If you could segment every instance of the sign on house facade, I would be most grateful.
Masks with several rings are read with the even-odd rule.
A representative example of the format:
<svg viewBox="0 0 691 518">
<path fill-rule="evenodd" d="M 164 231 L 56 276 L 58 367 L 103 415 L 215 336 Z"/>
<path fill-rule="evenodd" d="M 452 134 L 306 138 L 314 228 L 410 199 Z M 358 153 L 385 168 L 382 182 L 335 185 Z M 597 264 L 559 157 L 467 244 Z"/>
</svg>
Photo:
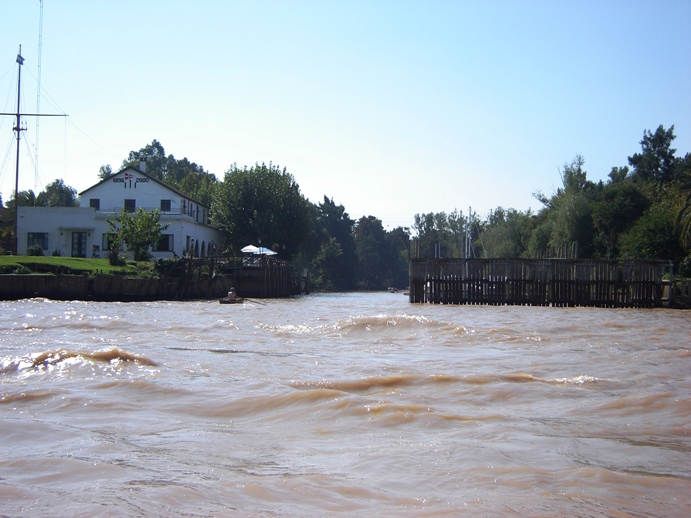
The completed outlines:
<svg viewBox="0 0 691 518">
<path fill-rule="evenodd" d="M 46 255 L 57 254 L 64 256 L 83 257 L 102 256 L 111 248 L 112 236 L 108 220 L 114 220 L 121 211 L 134 212 L 141 208 L 147 211 L 158 209 L 161 215 L 160 224 L 169 224 L 160 242 L 153 247 L 152 253 L 155 258 L 189 255 L 205 257 L 220 254 L 223 240 L 223 232 L 209 224 L 209 208 L 181 192 L 168 186 L 145 173 L 143 168 L 128 167 L 80 193 L 80 207 L 18 207 L 18 228 L 17 245 L 19 254 L 26 254 L 28 246 L 40 245 Z"/>
</svg>

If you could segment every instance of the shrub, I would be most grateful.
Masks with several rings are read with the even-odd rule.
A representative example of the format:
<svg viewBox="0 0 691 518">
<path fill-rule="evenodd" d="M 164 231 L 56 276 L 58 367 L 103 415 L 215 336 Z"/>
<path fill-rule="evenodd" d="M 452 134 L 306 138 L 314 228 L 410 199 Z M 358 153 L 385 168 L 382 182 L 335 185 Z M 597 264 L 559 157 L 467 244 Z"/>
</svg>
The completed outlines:
<svg viewBox="0 0 691 518">
<path fill-rule="evenodd" d="M 124 257 L 119 254 L 119 248 L 115 247 L 108 253 L 108 260 L 110 265 L 115 266 L 126 266 L 126 261 Z"/>
<path fill-rule="evenodd" d="M 42 256 L 44 255 L 43 248 L 39 245 L 32 245 L 27 248 L 27 255 L 30 256 Z"/>
</svg>

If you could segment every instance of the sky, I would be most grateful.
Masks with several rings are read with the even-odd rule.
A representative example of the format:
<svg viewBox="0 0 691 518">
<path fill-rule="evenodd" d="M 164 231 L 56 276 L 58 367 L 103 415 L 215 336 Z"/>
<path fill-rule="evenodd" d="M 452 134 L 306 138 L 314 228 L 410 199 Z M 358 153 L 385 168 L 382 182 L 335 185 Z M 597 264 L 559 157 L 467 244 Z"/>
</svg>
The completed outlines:
<svg viewBox="0 0 691 518">
<path fill-rule="evenodd" d="M 415 214 L 472 210 L 484 219 L 495 207 L 540 210 L 533 193 L 553 194 L 560 185 L 560 171 L 578 155 L 583 156 L 589 180 L 606 182 L 611 168 L 628 165 L 628 157 L 639 151 L 644 131 L 675 125 L 677 157 L 691 151 L 691 3 L 687 0 L 458 1 L 430 0 L 240 0 L 0 0 L 0 111 L 14 113 L 17 108 L 17 53 L 22 45 L 21 112 L 68 114 L 64 117 L 24 117 L 20 151 L 20 190 L 32 189 L 37 193 L 59 177 L 80 192 L 98 182 L 99 167 L 110 164 L 116 172 L 132 150 L 138 150 L 156 139 L 177 159 L 188 158 L 220 179 L 233 163 L 241 167 L 270 162 L 291 172 L 305 197 L 318 204 L 326 197 L 343 206 L 352 219 L 374 215 L 389 229 L 413 226 Z M 16 156 L 15 117 L 3 115 L 0 119 L 0 192 L 5 202 L 14 192 Z"/>
</svg>

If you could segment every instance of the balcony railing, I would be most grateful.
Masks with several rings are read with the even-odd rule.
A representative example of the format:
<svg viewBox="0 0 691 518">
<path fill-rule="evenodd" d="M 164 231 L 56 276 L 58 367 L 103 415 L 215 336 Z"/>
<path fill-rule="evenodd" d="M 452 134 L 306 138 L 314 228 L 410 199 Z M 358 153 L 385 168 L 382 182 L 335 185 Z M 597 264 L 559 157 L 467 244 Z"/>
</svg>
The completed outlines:
<svg viewBox="0 0 691 518">
<path fill-rule="evenodd" d="M 185 212 L 184 213 L 178 209 L 174 209 L 169 211 L 161 211 L 159 207 L 136 207 L 135 211 L 128 211 L 131 212 L 135 212 L 141 208 L 142 208 L 148 212 L 158 209 L 161 216 L 161 220 L 184 217 L 186 219 L 199 222 L 199 223 L 208 224 L 208 214 L 206 220 L 207 221 L 199 221 L 196 217 L 196 215 L 191 215 Z M 120 214 L 124 207 L 115 207 L 96 210 L 96 219 L 103 219 L 112 218 Z"/>
</svg>

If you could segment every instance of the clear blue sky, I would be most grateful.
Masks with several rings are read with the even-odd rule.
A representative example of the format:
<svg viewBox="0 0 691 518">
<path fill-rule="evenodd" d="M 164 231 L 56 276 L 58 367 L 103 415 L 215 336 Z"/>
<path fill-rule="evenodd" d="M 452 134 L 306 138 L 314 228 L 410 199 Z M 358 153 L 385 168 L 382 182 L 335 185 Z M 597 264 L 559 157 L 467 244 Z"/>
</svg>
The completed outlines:
<svg viewBox="0 0 691 518">
<path fill-rule="evenodd" d="M 550 194 L 560 185 L 559 168 L 581 153 L 590 180 L 605 180 L 612 167 L 627 165 L 627 157 L 639 151 L 644 130 L 675 124 L 677 156 L 691 152 L 691 2 L 687 0 L 500 1 L 382 0 L 304 1 L 44 0 L 40 108 L 43 113 L 67 112 L 69 119 L 42 118 L 36 139 L 36 119 L 28 116 L 20 156 L 22 189 L 40 190 L 58 177 L 81 192 L 96 182 L 100 165 L 110 164 L 116 171 L 129 153 L 159 139 L 168 154 L 194 161 L 221 178 L 231 164 L 246 165 L 270 161 L 292 172 L 305 196 L 317 204 L 325 195 L 344 207 L 353 219 L 373 214 L 387 227 L 410 226 L 416 213 L 474 209 L 481 217 L 497 206 L 539 210 L 534 191 Z M 40 0 L 0 0 L 0 112 L 16 111 L 16 53 L 22 44 L 22 111 L 36 112 Z M 6 202 L 14 190 L 15 146 L 12 117 L 2 117 L 0 124 L 0 192 Z"/>
</svg>

